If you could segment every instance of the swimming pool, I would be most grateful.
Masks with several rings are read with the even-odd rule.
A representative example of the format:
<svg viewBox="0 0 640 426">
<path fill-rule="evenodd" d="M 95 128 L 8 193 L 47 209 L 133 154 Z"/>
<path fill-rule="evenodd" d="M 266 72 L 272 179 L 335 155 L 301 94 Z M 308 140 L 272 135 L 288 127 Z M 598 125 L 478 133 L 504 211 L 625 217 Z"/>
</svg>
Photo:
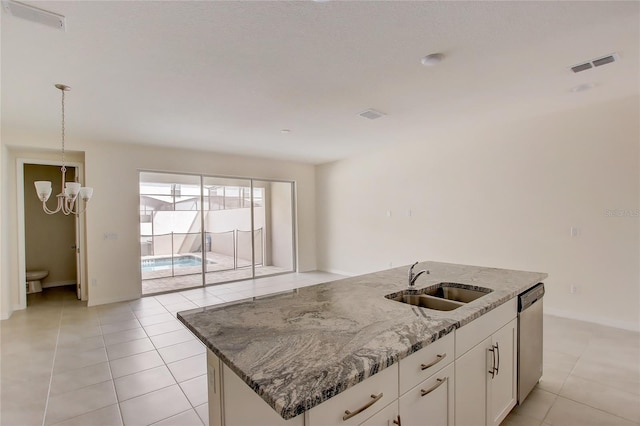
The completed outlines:
<svg viewBox="0 0 640 426">
<path fill-rule="evenodd" d="M 172 267 L 172 262 L 174 268 L 187 267 L 194 267 L 201 266 L 202 262 L 201 258 L 187 255 L 187 256 L 164 257 L 160 258 L 146 259 L 142 260 L 141 268 L 142 272 L 148 272 L 166 270 L 170 270 Z"/>
</svg>

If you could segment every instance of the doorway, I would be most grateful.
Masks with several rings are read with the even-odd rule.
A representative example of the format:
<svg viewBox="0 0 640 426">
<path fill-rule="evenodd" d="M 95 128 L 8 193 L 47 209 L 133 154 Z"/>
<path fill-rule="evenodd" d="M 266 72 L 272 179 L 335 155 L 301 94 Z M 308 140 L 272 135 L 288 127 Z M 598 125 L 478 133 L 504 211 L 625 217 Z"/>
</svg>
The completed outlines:
<svg viewBox="0 0 640 426">
<path fill-rule="evenodd" d="M 18 193 L 20 199 L 17 206 L 22 207 L 18 213 L 20 255 L 20 308 L 25 308 L 34 300 L 48 299 L 43 294 L 65 288 L 73 291 L 78 299 L 86 299 L 86 294 L 82 294 L 82 272 L 80 259 L 81 255 L 80 244 L 80 218 L 75 215 L 65 215 L 61 213 L 49 215 L 43 211 L 42 204 L 35 194 L 34 181 L 43 180 L 52 182 L 52 195 L 47 204 L 50 208 L 54 208 L 57 201 L 55 195 L 61 192 L 61 175 L 60 166 L 37 161 L 19 160 L 18 165 L 19 176 L 18 183 L 20 187 Z M 81 173 L 80 164 L 68 164 L 65 178 L 67 182 L 79 181 Z"/>
</svg>

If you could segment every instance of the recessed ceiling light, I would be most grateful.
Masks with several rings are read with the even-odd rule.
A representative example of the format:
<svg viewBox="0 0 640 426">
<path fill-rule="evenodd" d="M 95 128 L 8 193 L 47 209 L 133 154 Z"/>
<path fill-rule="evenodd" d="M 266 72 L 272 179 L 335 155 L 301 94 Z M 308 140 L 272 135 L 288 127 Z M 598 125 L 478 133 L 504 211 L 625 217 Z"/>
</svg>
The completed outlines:
<svg viewBox="0 0 640 426">
<path fill-rule="evenodd" d="M 287 134 L 291 132 L 291 130 L 289 129 L 281 129 L 280 132 L 284 134 Z"/>
<path fill-rule="evenodd" d="M 421 64 L 424 66 L 433 66 L 440 63 L 444 59 L 445 55 L 441 53 L 434 53 L 426 56 L 421 59 Z"/>
<path fill-rule="evenodd" d="M 570 91 L 573 93 L 583 92 L 591 89 L 597 86 L 593 83 L 584 83 L 571 88 Z"/>
</svg>

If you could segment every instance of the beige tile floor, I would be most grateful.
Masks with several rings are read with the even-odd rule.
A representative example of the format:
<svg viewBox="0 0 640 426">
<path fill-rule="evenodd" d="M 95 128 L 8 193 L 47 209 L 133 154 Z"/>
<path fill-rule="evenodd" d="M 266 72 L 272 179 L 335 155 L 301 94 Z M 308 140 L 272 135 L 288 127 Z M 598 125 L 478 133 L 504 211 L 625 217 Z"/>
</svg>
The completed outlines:
<svg viewBox="0 0 640 426">
<path fill-rule="evenodd" d="M 205 347 L 174 318 L 177 311 L 208 305 L 224 303 L 296 288 L 334 279 L 339 276 L 321 273 L 291 274 L 149 297 L 133 301 L 88 308 L 85 304 L 76 300 L 73 292 L 51 289 L 43 293 L 29 296 L 29 308 L 15 313 L 10 319 L 1 322 L 0 393 L 0 424 L 9 426 L 48 425 L 207 425 L 207 404 Z M 639 425 L 640 418 L 640 334 L 557 317 L 545 316 L 545 371 L 542 380 L 523 405 L 515 409 L 502 425 L 552 425 L 556 426 L 609 425 Z"/>
</svg>

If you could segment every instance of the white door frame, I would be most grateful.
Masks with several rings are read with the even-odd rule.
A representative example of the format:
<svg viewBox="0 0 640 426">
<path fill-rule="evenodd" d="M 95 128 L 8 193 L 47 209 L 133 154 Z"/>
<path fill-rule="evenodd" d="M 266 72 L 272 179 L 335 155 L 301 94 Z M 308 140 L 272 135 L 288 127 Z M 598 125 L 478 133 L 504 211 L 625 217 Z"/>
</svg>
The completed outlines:
<svg viewBox="0 0 640 426">
<path fill-rule="evenodd" d="M 26 297 L 26 264 L 25 233 L 25 226 L 24 213 L 25 209 L 24 165 L 31 164 L 55 166 L 62 166 L 62 161 L 22 158 L 17 158 L 17 207 L 18 241 L 18 273 L 19 291 L 19 300 L 18 305 L 13 307 L 13 311 L 27 308 Z M 80 243 L 80 251 L 78 260 L 82 276 L 78 276 L 77 280 L 81 287 L 81 300 L 86 301 L 88 296 L 87 291 L 86 268 L 82 267 L 86 258 L 85 235 L 85 217 L 83 213 L 79 218 L 79 225 L 76 232 L 80 232 L 77 238 Z M 77 177 L 84 177 L 84 164 L 80 162 L 64 162 L 67 166 L 76 168 Z M 82 179 L 78 178 L 81 184 Z M 34 189 L 33 196 L 36 196 Z"/>
</svg>

